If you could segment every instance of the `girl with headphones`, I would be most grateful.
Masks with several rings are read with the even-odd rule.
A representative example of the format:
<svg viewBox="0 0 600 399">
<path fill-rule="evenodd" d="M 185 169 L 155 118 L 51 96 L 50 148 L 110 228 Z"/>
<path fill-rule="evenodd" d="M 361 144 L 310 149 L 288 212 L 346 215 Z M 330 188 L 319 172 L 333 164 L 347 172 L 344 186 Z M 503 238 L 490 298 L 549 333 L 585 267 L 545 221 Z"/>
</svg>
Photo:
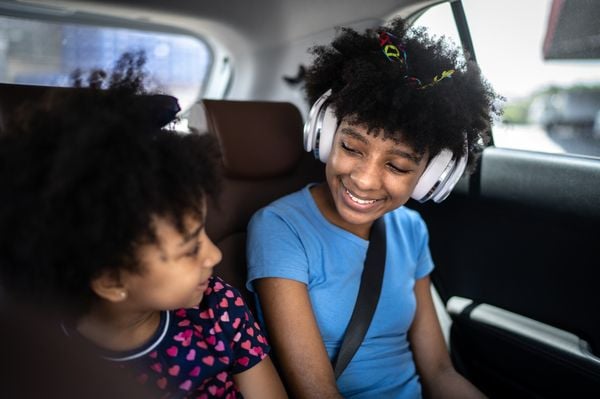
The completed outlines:
<svg viewBox="0 0 600 399">
<path fill-rule="evenodd" d="M 325 182 L 310 185 L 267 206 L 254 215 L 248 228 L 248 287 L 259 295 L 259 316 L 264 320 L 287 387 L 294 398 L 348 398 L 483 397 L 482 393 L 454 370 L 450 360 L 436 315 L 430 291 L 430 274 L 434 266 L 429 249 L 427 227 L 418 213 L 404 206 L 409 199 L 439 202 L 445 199 L 463 173 L 473 169 L 478 155 L 488 139 L 498 96 L 486 82 L 475 64 L 464 60 L 458 50 L 442 40 L 430 37 L 425 30 L 409 30 L 404 20 L 396 19 L 387 26 L 361 33 L 344 28 L 330 45 L 315 47 L 316 58 L 307 73 L 305 89 L 313 106 L 305 126 L 304 147 L 325 163 Z M 367 333 L 347 367 L 336 380 L 331 362 L 337 355 L 357 298 L 372 227 L 376 220 L 384 220 L 387 246 L 381 293 Z"/>
</svg>

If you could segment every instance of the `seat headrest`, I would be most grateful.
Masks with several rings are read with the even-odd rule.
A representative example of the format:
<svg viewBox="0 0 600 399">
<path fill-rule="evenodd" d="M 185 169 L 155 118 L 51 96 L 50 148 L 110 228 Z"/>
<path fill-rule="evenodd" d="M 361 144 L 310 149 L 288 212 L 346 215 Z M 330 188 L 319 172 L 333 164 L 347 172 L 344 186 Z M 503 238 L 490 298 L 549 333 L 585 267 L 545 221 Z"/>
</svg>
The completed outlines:
<svg viewBox="0 0 600 399">
<path fill-rule="evenodd" d="M 298 109 L 292 103 L 278 102 L 249 101 L 204 100 L 201 103 L 204 109 L 208 132 L 216 135 L 220 144 L 225 172 L 227 176 L 235 178 L 250 178 L 257 179 L 278 177 L 286 174 L 293 170 L 300 160 L 303 152 L 303 124 L 302 117 Z"/>
</svg>

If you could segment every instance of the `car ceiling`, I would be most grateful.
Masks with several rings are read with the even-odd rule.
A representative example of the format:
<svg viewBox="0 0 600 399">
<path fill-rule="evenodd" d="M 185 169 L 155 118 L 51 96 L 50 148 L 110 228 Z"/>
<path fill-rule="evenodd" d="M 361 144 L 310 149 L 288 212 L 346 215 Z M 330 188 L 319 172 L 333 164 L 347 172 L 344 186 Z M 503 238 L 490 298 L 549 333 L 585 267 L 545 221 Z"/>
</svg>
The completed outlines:
<svg viewBox="0 0 600 399">
<path fill-rule="evenodd" d="M 214 23 L 229 25 L 233 29 L 246 35 L 248 40 L 262 43 L 268 45 L 288 40 L 293 40 L 331 28 L 370 19 L 384 19 L 401 10 L 405 16 L 413 9 L 437 2 L 432 0 L 380 0 L 367 2 L 363 0 L 242 0 L 203 1 L 175 0 L 168 1 L 160 0 L 64 1 L 29 0 L 25 1 L 13 0 L 0 2 L 24 5 L 32 4 L 90 11 L 96 7 L 100 11 L 117 6 L 127 9 L 139 9 L 143 18 L 128 14 L 123 16 L 130 18 L 144 19 L 149 13 L 157 15 L 164 13 L 190 18 L 196 18 Z"/>
</svg>

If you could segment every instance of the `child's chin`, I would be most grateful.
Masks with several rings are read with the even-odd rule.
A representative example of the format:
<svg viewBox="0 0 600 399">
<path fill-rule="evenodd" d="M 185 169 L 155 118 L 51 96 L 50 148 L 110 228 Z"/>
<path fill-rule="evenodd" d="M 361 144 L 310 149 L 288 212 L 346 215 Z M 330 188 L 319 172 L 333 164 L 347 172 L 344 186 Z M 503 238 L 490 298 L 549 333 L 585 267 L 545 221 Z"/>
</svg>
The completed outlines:
<svg viewBox="0 0 600 399">
<path fill-rule="evenodd" d="M 185 304 L 182 308 L 187 308 L 185 309 L 194 308 L 196 307 L 201 304 L 199 303 L 202 302 L 202 298 L 204 298 L 204 295 L 202 295 L 197 299 L 192 301 L 192 300 Z"/>
<path fill-rule="evenodd" d="M 191 305 L 187 307 L 195 307 L 199 305 L 202 301 L 204 297 L 204 293 L 202 293 L 193 301 L 191 301 Z"/>
<path fill-rule="evenodd" d="M 173 309 L 182 309 L 197 307 L 202 302 L 204 295 L 205 294 L 201 293 L 188 301 L 182 302 L 181 301 L 180 306 L 174 307 Z"/>
</svg>

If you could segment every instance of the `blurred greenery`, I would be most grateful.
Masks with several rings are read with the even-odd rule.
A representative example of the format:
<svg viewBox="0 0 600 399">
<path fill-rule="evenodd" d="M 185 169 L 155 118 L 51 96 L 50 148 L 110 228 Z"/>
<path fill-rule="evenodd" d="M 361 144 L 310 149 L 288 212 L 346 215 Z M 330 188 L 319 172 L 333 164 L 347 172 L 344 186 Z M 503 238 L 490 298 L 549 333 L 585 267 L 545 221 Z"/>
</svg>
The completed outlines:
<svg viewBox="0 0 600 399">
<path fill-rule="evenodd" d="M 527 123 L 529 108 L 534 100 L 539 97 L 552 95 L 560 92 L 583 91 L 600 91 L 600 84 L 589 85 L 581 84 L 577 84 L 569 87 L 550 86 L 534 92 L 529 97 L 508 101 L 503 108 L 503 123 L 512 124 L 523 124 Z"/>
<path fill-rule="evenodd" d="M 517 101 L 513 101 L 506 104 L 503 109 L 503 123 L 512 124 L 522 124 L 527 123 L 527 116 L 530 105 L 532 101 L 531 97 L 526 99 L 522 99 Z"/>
</svg>

